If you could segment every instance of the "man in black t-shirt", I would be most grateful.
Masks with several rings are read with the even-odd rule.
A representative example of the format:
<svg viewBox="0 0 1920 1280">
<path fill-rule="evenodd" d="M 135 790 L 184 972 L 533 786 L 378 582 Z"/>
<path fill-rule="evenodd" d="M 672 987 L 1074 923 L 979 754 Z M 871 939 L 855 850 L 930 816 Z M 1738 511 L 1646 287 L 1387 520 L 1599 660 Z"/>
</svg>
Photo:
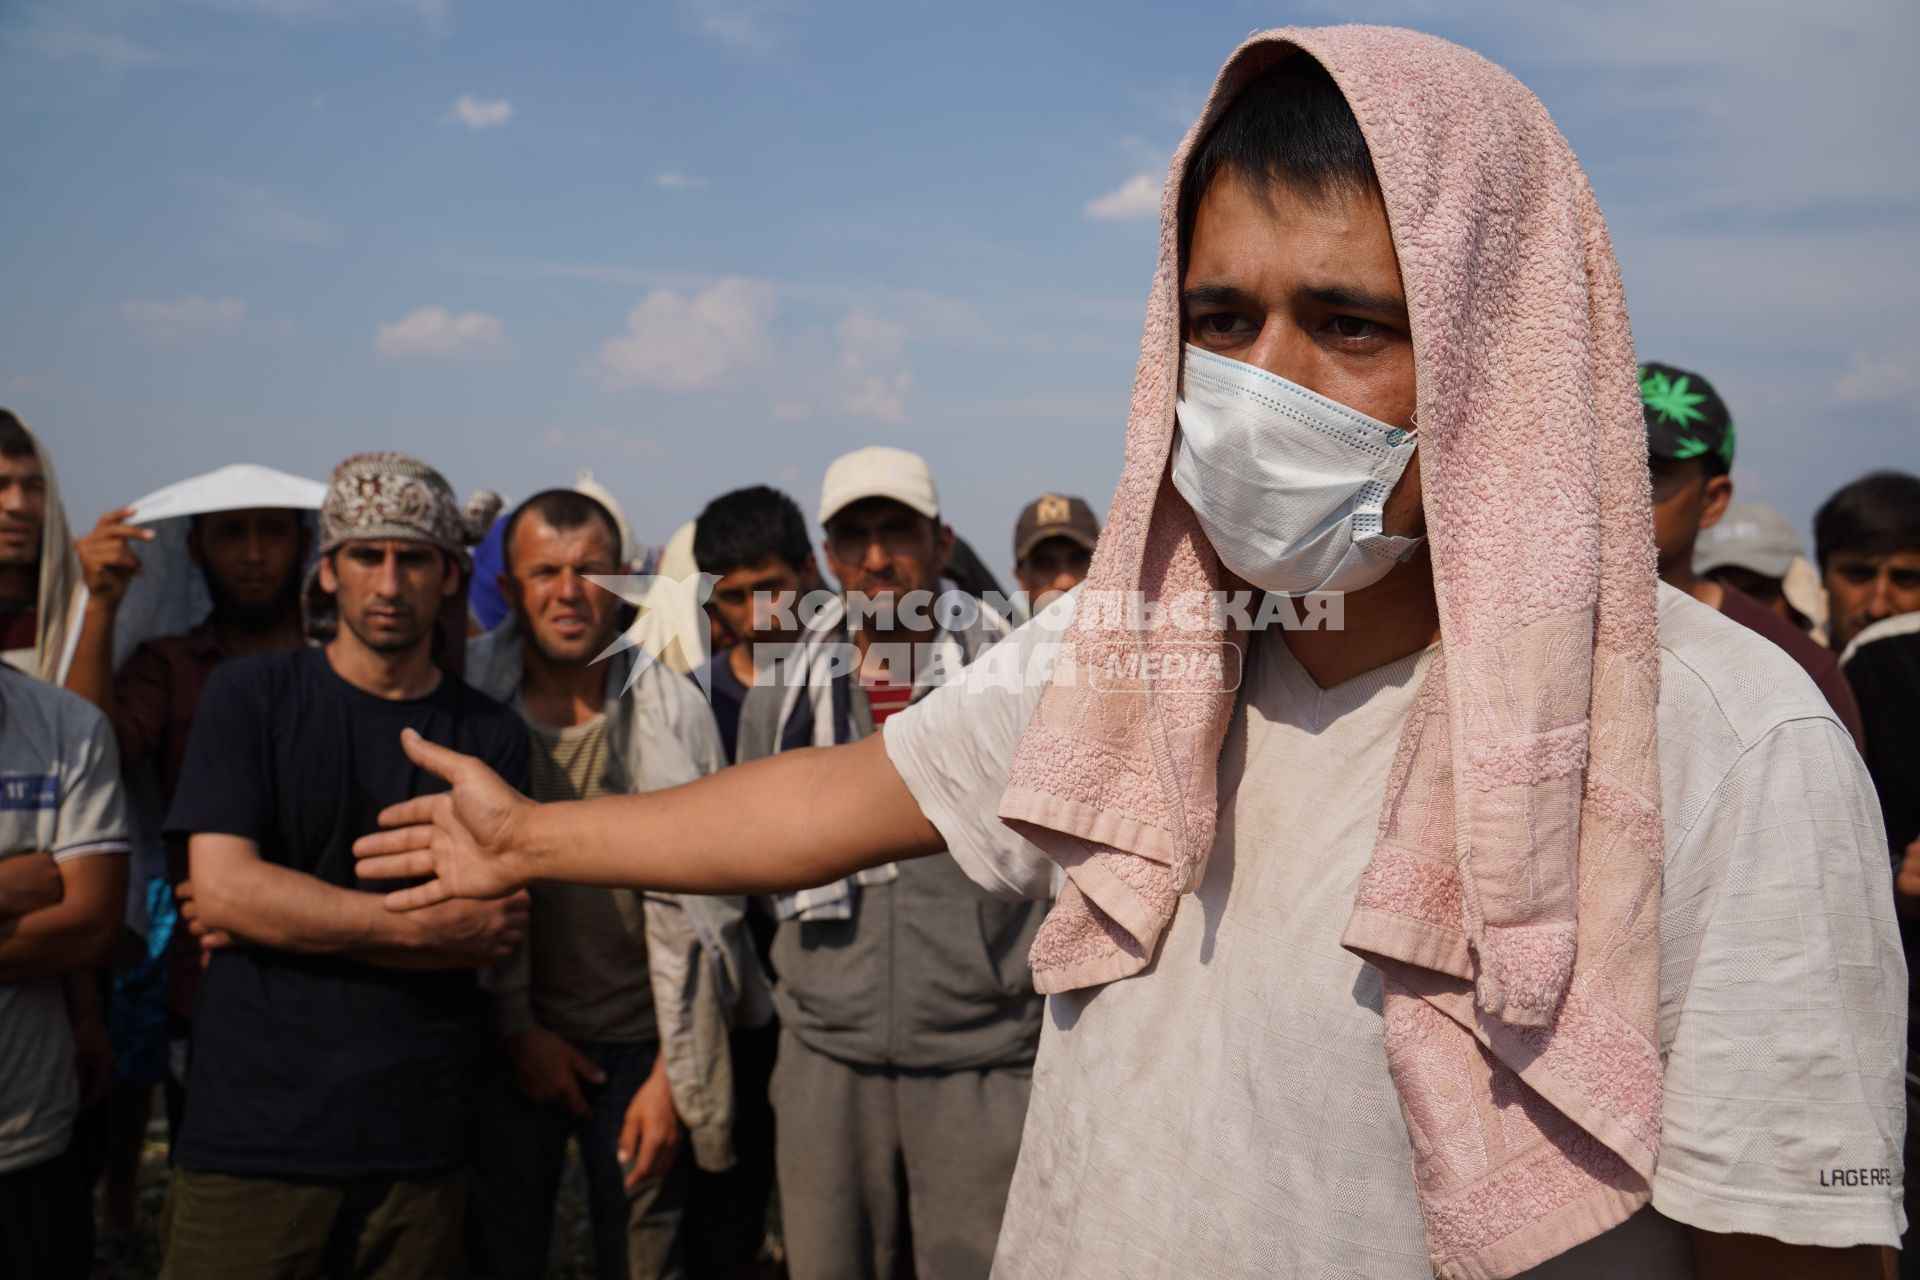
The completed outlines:
<svg viewBox="0 0 1920 1280">
<path fill-rule="evenodd" d="M 326 646 L 232 660 L 214 672 L 203 693 L 167 828 L 189 839 L 190 883 L 183 891 L 183 915 L 211 956 L 196 1006 L 196 1040 L 167 1216 L 166 1275 L 442 1277 L 459 1273 L 464 1174 L 473 1098 L 469 1075 L 484 1032 L 475 970 L 503 956 L 524 933 L 526 895 L 411 918 L 388 911 L 355 873 L 352 840 L 375 829 L 382 808 L 445 786 L 411 765 L 400 749 L 402 730 L 485 757 L 523 789 L 529 772 L 526 737 L 518 718 L 436 663 L 436 622 L 463 593 L 468 570 L 454 497 L 439 474 L 411 459 L 388 454 L 351 457 L 336 470 L 321 515 L 317 583 L 339 625 Z"/>
</svg>

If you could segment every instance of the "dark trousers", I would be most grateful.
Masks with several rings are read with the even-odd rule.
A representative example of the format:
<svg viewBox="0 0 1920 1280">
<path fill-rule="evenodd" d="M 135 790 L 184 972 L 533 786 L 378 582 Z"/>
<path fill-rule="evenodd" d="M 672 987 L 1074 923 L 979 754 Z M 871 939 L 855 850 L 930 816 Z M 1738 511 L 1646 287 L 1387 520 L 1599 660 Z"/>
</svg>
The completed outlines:
<svg viewBox="0 0 1920 1280">
<path fill-rule="evenodd" d="M 545 1275 L 556 1204 L 569 1136 L 577 1142 L 587 1181 L 597 1280 L 681 1280 L 686 1274 L 680 1228 L 685 1191 L 685 1154 L 668 1173 L 626 1190 L 616 1151 L 627 1105 L 651 1072 L 658 1052 L 655 1043 L 621 1044 L 573 1041 L 608 1077 L 602 1086 L 579 1081 L 591 1114 L 584 1120 L 559 1107 L 535 1107 L 524 1098 L 502 1056 L 495 1069 L 473 1162 L 466 1222 L 469 1269 L 475 1279 L 534 1280 Z"/>
<path fill-rule="evenodd" d="M 176 1167 L 172 1171 L 162 1232 L 165 1256 L 160 1280 L 444 1280 L 459 1276 L 460 1220 L 464 1198 L 464 1170 L 417 1176 L 373 1176 L 345 1179 L 295 1179 L 241 1176 Z"/>
<path fill-rule="evenodd" d="M 737 1031 L 730 1036 L 735 1108 L 734 1130 L 735 1165 L 720 1173 L 690 1170 L 685 1222 L 689 1269 L 696 1280 L 752 1280 L 759 1275 L 759 1258 L 767 1231 L 767 1214 L 775 1173 L 775 1127 L 768 1091 L 780 1040 L 777 1022 L 762 1028 Z"/>
<path fill-rule="evenodd" d="M 0 1274 L 61 1280 L 83 1280 L 90 1273 L 94 1230 L 89 1180 L 79 1156 L 71 1146 L 56 1158 L 22 1169 L 0 1173 Z"/>
</svg>

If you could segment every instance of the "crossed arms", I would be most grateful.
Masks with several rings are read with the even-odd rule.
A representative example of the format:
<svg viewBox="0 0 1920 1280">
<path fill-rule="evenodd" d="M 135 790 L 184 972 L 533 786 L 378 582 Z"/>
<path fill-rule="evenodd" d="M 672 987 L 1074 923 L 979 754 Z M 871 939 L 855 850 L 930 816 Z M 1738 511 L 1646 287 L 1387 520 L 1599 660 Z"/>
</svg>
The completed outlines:
<svg viewBox="0 0 1920 1280">
<path fill-rule="evenodd" d="M 35 851 L 0 858 L 0 984 L 99 970 L 110 960 L 120 930 L 126 889 L 127 859 L 123 853 L 88 854 L 56 862 L 48 853 Z"/>
<path fill-rule="evenodd" d="M 179 888 L 183 915 L 204 949 L 212 950 L 243 943 L 308 954 L 333 953 L 389 968 L 413 970 L 474 969 L 504 956 L 525 933 L 528 901 L 523 893 L 486 901 L 446 901 L 426 910 L 401 914 L 384 909 L 380 894 L 347 889 L 263 859 L 255 841 L 232 835 L 195 832 L 189 842 L 190 880 Z"/>
</svg>

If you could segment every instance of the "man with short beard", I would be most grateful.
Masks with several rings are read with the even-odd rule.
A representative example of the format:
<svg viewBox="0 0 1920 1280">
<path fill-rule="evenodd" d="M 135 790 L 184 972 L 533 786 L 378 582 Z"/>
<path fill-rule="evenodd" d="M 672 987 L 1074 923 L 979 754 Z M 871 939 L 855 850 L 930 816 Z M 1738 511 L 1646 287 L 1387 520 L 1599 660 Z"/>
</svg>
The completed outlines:
<svg viewBox="0 0 1920 1280">
<path fill-rule="evenodd" d="M 506 954 L 525 930 L 524 893 L 409 922 L 388 911 L 357 880 L 349 847 L 385 806 L 439 787 L 396 751 L 403 732 L 482 754 L 522 787 L 528 774 L 525 736 L 515 716 L 443 668 L 451 654 L 435 652 L 436 622 L 462 597 L 468 568 L 455 500 L 438 472 L 399 454 L 353 456 L 336 469 L 320 513 L 316 584 L 339 621 L 328 644 L 235 658 L 216 669 L 201 696 L 165 830 L 188 841 L 191 881 L 181 912 L 210 956 L 195 1009 L 195 1044 L 167 1214 L 166 1274 L 174 1277 L 344 1274 L 438 1278 L 456 1273 L 473 1107 L 469 1081 L 484 1018 L 475 971 Z"/>
<path fill-rule="evenodd" d="M 160 813 L 173 801 L 201 693 L 215 668 L 228 658 L 298 648 L 303 642 L 298 593 L 311 539 L 300 511 L 286 508 L 237 509 L 193 515 L 187 551 L 200 571 L 213 606 L 205 619 L 184 633 L 145 639 L 114 674 L 113 663 L 117 617 L 141 563 L 130 545 L 137 530 L 123 523 L 135 513 L 125 508 L 108 513 L 78 545 L 90 592 L 66 686 L 104 710 L 112 724 L 123 767 L 130 776 L 151 761 L 159 790 Z M 177 1135 L 184 1103 L 184 1064 L 191 1054 L 193 1009 L 201 971 L 200 947 L 185 929 L 175 929 L 168 941 L 164 991 L 143 982 L 115 985 L 112 1019 L 117 1050 L 103 1191 L 104 1242 L 137 1240 L 134 1183 L 155 1081 L 164 1083 L 169 1132 Z M 186 841 L 166 840 L 167 892 L 188 877 Z M 120 1042 L 139 1042 L 143 1025 L 153 1027 L 152 1066 L 141 1066 L 147 1057 Z"/>
<path fill-rule="evenodd" d="M 682 1221 L 688 1170 L 679 1158 L 684 1120 L 697 1164 L 717 1170 L 731 1162 L 732 1097 L 726 1032 L 744 953 L 710 959 L 701 940 L 736 938 L 740 905 L 558 883 L 534 886 L 526 940 L 492 973 L 488 997 L 505 1054 L 491 1082 L 473 1172 L 467 1235 L 473 1276 L 537 1278 L 544 1273 L 568 1139 L 577 1142 L 587 1176 L 596 1275 L 607 1280 L 686 1276 Z M 623 569 L 618 523 L 604 503 L 573 489 L 552 489 L 531 497 L 506 521 L 499 587 L 513 611 L 503 623 L 468 644 L 468 675 L 477 688 L 519 711 L 531 752 L 531 795 L 550 802 L 654 790 L 702 777 L 725 764 L 713 722 L 693 685 L 665 665 L 625 652 L 597 662 L 619 631 L 619 598 L 591 580 Z"/>
</svg>

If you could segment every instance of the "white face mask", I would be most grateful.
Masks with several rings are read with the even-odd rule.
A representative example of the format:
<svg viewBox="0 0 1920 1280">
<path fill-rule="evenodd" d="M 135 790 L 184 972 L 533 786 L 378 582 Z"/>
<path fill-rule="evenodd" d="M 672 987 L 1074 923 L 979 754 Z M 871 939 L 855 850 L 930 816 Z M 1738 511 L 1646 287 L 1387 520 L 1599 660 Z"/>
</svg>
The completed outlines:
<svg viewBox="0 0 1920 1280">
<path fill-rule="evenodd" d="M 1412 458 L 1416 443 L 1413 433 L 1385 424 L 1257 367 L 1186 345 L 1171 478 L 1227 568 L 1253 586 L 1271 592 L 1355 591 L 1373 584 L 1413 552 L 1422 539 L 1384 535 L 1381 506 Z"/>
</svg>

